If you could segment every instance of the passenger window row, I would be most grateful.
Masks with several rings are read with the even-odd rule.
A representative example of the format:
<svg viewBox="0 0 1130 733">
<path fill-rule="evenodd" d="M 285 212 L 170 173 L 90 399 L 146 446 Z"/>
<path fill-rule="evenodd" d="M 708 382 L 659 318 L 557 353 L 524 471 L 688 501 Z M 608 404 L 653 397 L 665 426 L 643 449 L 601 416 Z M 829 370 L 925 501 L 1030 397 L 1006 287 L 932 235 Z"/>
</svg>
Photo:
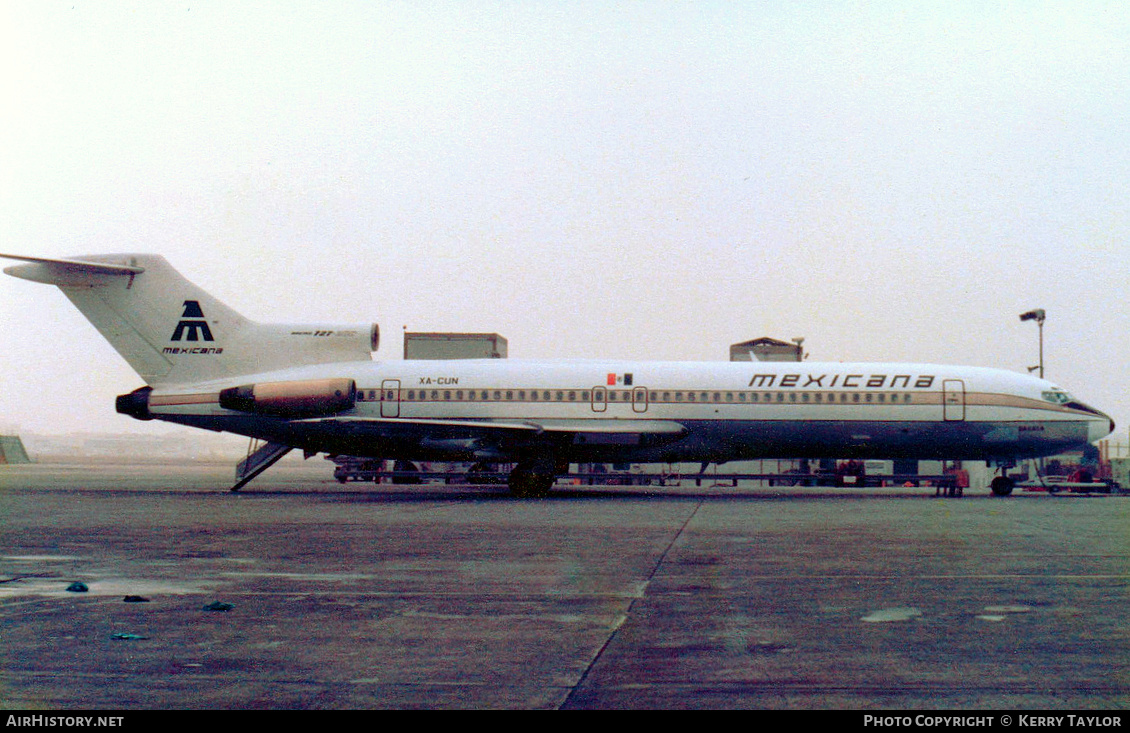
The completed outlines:
<svg viewBox="0 0 1130 733">
<path fill-rule="evenodd" d="M 593 390 L 550 390 L 504 389 L 484 390 L 416 389 L 400 390 L 400 400 L 410 402 L 590 402 L 668 404 L 726 404 L 731 405 L 786 404 L 913 404 L 915 400 L 913 393 L 879 392 L 867 391 L 861 392 L 703 391 L 649 390 L 640 387 L 633 390 L 599 389 Z M 358 390 L 358 401 L 380 401 L 382 397 L 381 389 Z M 395 389 L 384 392 L 385 400 L 395 401 L 397 397 Z"/>
</svg>

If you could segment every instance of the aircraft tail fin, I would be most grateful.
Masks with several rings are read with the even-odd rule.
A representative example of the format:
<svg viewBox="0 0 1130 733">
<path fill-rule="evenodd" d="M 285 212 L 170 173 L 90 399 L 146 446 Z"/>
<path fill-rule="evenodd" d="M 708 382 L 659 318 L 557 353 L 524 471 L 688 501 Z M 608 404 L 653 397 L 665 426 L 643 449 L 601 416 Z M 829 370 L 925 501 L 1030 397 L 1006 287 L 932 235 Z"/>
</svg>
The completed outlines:
<svg viewBox="0 0 1130 733">
<path fill-rule="evenodd" d="M 249 320 L 182 276 L 160 256 L 153 254 L 123 254 L 54 259 L 7 255 L 1 257 L 27 262 L 4 269 L 8 275 L 58 286 L 132 367 L 151 386 L 199 382 L 305 365 L 369 359 L 377 344 L 377 326 L 302 326 L 283 324 L 260 324 Z"/>
</svg>

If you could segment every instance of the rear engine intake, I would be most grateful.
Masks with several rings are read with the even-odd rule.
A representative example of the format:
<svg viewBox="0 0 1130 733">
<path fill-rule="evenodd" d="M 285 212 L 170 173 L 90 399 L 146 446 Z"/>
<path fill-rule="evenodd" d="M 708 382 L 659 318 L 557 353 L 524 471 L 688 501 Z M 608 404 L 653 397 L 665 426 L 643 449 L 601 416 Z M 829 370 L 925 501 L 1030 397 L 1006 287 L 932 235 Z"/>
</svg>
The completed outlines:
<svg viewBox="0 0 1130 733">
<path fill-rule="evenodd" d="M 332 415 L 353 408 L 356 401 L 356 385 L 353 379 L 330 379 L 261 383 L 225 389 L 220 392 L 219 403 L 222 408 L 283 418 L 300 418 Z"/>
</svg>

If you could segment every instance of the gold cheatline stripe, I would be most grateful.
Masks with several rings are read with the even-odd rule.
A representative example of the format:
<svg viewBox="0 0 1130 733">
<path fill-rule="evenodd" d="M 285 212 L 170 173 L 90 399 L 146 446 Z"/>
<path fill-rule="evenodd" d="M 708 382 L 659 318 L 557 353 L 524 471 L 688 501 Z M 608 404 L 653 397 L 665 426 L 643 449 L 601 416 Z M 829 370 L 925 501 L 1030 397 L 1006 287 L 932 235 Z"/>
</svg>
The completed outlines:
<svg viewBox="0 0 1130 733">
<path fill-rule="evenodd" d="M 218 403 L 219 397 L 218 393 L 204 394 L 166 395 L 150 395 L 149 404 L 153 406 L 173 406 L 197 404 L 205 404 Z"/>
</svg>

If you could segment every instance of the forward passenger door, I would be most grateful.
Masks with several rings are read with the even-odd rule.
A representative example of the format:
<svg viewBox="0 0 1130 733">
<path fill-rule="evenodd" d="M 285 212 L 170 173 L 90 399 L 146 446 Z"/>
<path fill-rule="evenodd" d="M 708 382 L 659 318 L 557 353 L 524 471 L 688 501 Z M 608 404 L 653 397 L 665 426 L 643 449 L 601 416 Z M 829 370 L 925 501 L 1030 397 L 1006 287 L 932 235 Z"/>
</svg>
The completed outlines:
<svg viewBox="0 0 1130 733">
<path fill-rule="evenodd" d="M 943 380 L 943 412 L 945 421 L 963 421 L 965 417 L 965 390 L 963 380 Z"/>
</svg>

